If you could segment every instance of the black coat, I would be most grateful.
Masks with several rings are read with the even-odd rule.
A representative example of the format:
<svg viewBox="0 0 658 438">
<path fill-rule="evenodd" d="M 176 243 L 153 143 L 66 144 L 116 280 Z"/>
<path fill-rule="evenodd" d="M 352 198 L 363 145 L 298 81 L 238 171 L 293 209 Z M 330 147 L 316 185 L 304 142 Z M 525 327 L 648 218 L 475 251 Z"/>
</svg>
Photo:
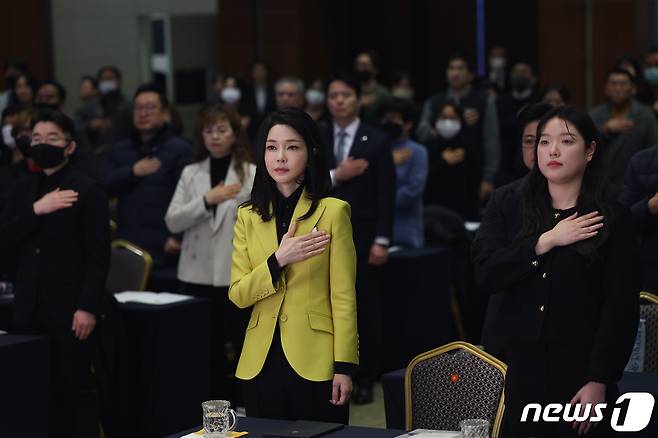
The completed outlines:
<svg viewBox="0 0 658 438">
<path fill-rule="evenodd" d="M 366 159 L 369 165 L 366 171 L 361 175 L 343 183 L 337 183 L 332 195 L 349 203 L 351 207 L 351 215 L 356 249 L 359 254 L 367 253 L 374 242 L 375 237 L 385 237 L 393 242 L 393 225 L 395 210 L 396 176 L 389 139 L 384 133 L 361 122 L 360 121 L 349 155 L 356 159 L 361 158 Z M 328 152 L 328 162 L 331 170 L 337 166 L 334 151 L 333 125 L 329 125 L 323 132 Z"/>
<path fill-rule="evenodd" d="M 0 218 L 0 249 L 14 251 L 17 264 L 14 311 L 14 318 L 17 324 L 26 324 L 33 320 L 37 303 L 51 323 L 71 326 L 74 311 L 79 309 L 99 314 L 109 262 L 110 250 L 108 201 L 100 186 L 69 164 L 53 175 L 33 174 L 21 179 L 8 197 L 7 204 Z M 34 214 L 33 203 L 57 187 L 63 190 L 71 189 L 79 193 L 78 200 L 71 206 L 43 216 Z"/>
<path fill-rule="evenodd" d="M 148 145 L 142 145 L 135 137 L 118 142 L 112 149 L 109 160 L 109 168 L 103 182 L 109 196 L 118 198 L 117 213 L 117 237 L 125 239 L 147 250 L 157 263 L 164 259 L 164 243 L 171 235 L 166 226 L 164 218 L 183 168 L 191 161 L 191 145 L 186 141 L 174 135 L 165 126 Z M 157 157 L 162 163 L 161 168 L 153 174 L 140 178 L 133 175 L 133 165 L 145 156 Z"/>
<path fill-rule="evenodd" d="M 658 294 L 658 216 L 651 215 L 648 209 L 648 200 L 658 192 L 658 145 L 636 153 L 632 158 L 627 169 L 623 188 L 619 197 L 619 202 L 630 208 L 635 225 L 641 236 L 641 242 L 640 259 L 643 270 L 642 277 L 642 289 Z"/>
<path fill-rule="evenodd" d="M 493 294 L 501 294 L 499 313 L 491 328 L 496 334 L 511 340 L 555 342 L 578 347 L 587 352 L 588 364 L 578 364 L 577 369 L 584 369 L 588 380 L 609 383 L 617 381 L 621 376 L 631 351 L 637 331 L 639 307 L 639 290 L 634 260 L 636 255 L 633 229 L 629 214 L 621 205 L 614 204 L 615 215 L 610 219 L 608 240 L 599 248 L 600 258 L 591 264 L 571 246 L 555 248 L 540 257 L 534 253 L 539 234 L 523 238 L 516 238 L 521 226 L 521 189 L 509 185 L 495 191 L 472 247 L 476 283 L 481 289 Z M 552 217 L 554 223 L 573 213 L 573 209 L 555 212 L 559 217 Z"/>
</svg>

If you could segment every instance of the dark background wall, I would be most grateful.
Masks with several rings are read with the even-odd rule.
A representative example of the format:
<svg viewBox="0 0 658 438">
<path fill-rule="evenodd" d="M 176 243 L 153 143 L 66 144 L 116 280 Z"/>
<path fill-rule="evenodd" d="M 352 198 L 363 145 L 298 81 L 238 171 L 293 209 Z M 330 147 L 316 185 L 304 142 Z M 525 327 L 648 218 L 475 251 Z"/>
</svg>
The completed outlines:
<svg viewBox="0 0 658 438">
<path fill-rule="evenodd" d="M 360 50 L 366 48 L 375 50 L 383 60 L 382 70 L 389 73 L 404 68 L 412 72 L 419 96 L 426 96 L 444 85 L 446 59 L 455 51 L 471 54 L 475 60 L 476 46 L 476 1 L 399 0 L 381 0 L 375 3 L 351 0 L 251 0 L 219 0 L 219 62 L 222 70 L 247 74 L 247 64 L 258 55 L 263 56 L 273 67 L 274 76 L 295 72 L 308 81 L 335 68 L 351 68 L 354 56 Z M 507 47 L 510 60 L 526 60 L 535 66 L 542 81 L 554 80 L 566 83 L 573 92 L 575 104 L 585 104 L 588 96 L 586 84 L 591 81 L 592 102 L 601 101 L 605 76 L 615 59 L 624 54 L 640 54 L 650 46 L 655 32 L 655 0 L 485 0 L 485 17 L 487 49 L 495 44 Z"/>
<path fill-rule="evenodd" d="M 18 1 L 3 1 L 0 7 L 0 63 L 3 67 L 7 59 L 16 58 L 28 63 L 33 74 L 39 79 L 46 79 L 51 77 L 53 72 L 53 58 L 50 13 L 50 0 L 20 0 Z M 0 74 L 0 89 L 5 88 L 4 75 Z"/>
</svg>

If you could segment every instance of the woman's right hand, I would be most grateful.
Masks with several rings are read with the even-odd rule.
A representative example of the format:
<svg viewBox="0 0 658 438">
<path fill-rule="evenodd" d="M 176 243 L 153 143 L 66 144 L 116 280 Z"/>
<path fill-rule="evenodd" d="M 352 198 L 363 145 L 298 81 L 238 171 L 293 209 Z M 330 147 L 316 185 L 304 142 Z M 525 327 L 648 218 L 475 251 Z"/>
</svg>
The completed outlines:
<svg viewBox="0 0 658 438">
<path fill-rule="evenodd" d="M 241 184 L 237 183 L 229 185 L 225 185 L 223 181 L 217 185 L 204 194 L 204 197 L 208 205 L 216 205 L 230 199 L 234 199 L 239 193 L 241 189 Z"/>
<path fill-rule="evenodd" d="M 291 224 L 287 233 L 283 235 L 280 245 L 275 254 L 278 263 L 281 268 L 293 263 L 300 262 L 323 252 L 330 240 L 330 236 L 324 231 L 318 231 L 316 227 L 312 232 L 301 236 L 294 236 L 298 222 L 294 221 Z"/>
<path fill-rule="evenodd" d="M 557 223 L 554 228 L 542 234 L 539 239 L 535 248 L 536 255 L 541 255 L 549 252 L 553 247 L 566 246 L 589 238 L 594 237 L 603 226 L 603 216 L 598 215 L 598 211 L 595 211 L 579 217 L 577 212 Z"/>
</svg>

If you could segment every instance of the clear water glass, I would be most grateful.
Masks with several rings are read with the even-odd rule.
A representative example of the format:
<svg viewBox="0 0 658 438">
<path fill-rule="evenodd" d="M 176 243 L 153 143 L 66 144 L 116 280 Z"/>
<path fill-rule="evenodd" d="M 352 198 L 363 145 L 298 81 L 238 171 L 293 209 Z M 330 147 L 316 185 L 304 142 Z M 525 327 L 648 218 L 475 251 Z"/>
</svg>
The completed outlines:
<svg viewBox="0 0 658 438">
<path fill-rule="evenodd" d="M 482 419 L 468 419 L 460 421 L 460 427 L 462 435 L 462 438 L 489 438 L 490 424 L 488 420 Z"/>
<path fill-rule="evenodd" d="M 237 422 L 237 417 L 235 411 L 230 408 L 230 402 L 225 400 L 210 400 L 202 403 L 204 436 L 206 438 L 223 438 L 228 436 L 228 432 L 234 430 Z"/>
</svg>

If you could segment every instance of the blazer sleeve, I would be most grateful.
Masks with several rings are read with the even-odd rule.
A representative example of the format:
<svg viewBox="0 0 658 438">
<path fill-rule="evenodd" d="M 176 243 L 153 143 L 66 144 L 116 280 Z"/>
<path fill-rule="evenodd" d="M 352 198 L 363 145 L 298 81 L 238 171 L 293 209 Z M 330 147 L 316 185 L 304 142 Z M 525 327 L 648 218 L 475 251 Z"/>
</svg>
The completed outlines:
<svg viewBox="0 0 658 438">
<path fill-rule="evenodd" d="M 376 165 L 377 191 L 377 213 L 376 236 L 388 238 L 392 243 L 393 237 L 393 226 L 395 211 L 396 187 L 396 173 L 391 151 L 386 142 L 384 140 L 379 146 L 379 154 Z"/>
<path fill-rule="evenodd" d="M 618 219 L 615 227 L 610 231 L 604 263 L 602 284 L 603 290 L 603 299 L 599 319 L 599 327 L 595 335 L 589 364 L 590 380 L 607 384 L 615 382 L 620 379 L 633 347 L 638 328 L 639 310 L 639 290 L 638 253 L 630 216 L 625 210 Z"/>
<path fill-rule="evenodd" d="M 475 272 L 475 281 L 480 289 L 492 293 L 500 293 L 531 274 L 541 266 L 544 257 L 536 255 L 535 247 L 540 235 L 538 234 L 519 239 L 511 240 L 507 238 L 506 233 L 507 220 L 502 213 L 502 209 L 506 207 L 501 200 L 502 191 L 497 190 L 491 198 L 481 225 L 472 244 L 472 256 Z"/>
<path fill-rule="evenodd" d="M 110 259 L 110 241 L 109 212 L 108 201 L 105 194 L 100 187 L 93 185 L 87 193 L 83 209 L 83 236 L 84 240 L 85 262 L 84 282 L 78 305 L 80 309 L 87 311 L 94 314 L 99 314 L 102 294 L 105 293 L 105 287 Z"/>
<path fill-rule="evenodd" d="M 34 211 L 32 196 L 26 195 L 24 191 L 20 190 L 19 186 L 15 185 L 7 200 L 7 203 L 0 213 L 0 248 L 5 249 L 19 244 L 23 239 L 36 230 L 40 222 L 39 216 Z"/>
<path fill-rule="evenodd" d="M 166 225 L 170 232 L 175 233 L 181 233 L 206 220 L 210 220 L 212 213 L 205 206 L 204 200 L 203 196 L 192 197 L 191 193 L 192 173 L 191 168 L 187 167 L 183 172 L 178 182 L 173 196 L 165 216 Z"/>
<path fill-rule="evenodd" d="M 254 267 L 252 263 L 247 250 L 249 243 L 255 244 L 254 240 L 248 243 L 248 236 L 245 224 L 245 218 L 250 207 L 243 207 L 238 210 L 237 220 L 234 229 L 234 233 L 229 293 L 229 299 L 240 308 L 246 308 L 280 291 L 283 286 L 283 282 L 279 280 L 277 289 L 274 288 L 268 264 L 266 259 Z"/>
<path fill-rule="evenodd" d="M 358 349 L 358 339 L 355 284 L 356 274 L 356 254 L 352 236 L 352 228 L 350 218 L 350 208 L 347 203 L 341 202 L 331 228 L 331 238 L 329 259 L 330 267 L 330 297 L 334 329 L 334 361 L 337 362 L 359 364 Z"/>
</svg>

